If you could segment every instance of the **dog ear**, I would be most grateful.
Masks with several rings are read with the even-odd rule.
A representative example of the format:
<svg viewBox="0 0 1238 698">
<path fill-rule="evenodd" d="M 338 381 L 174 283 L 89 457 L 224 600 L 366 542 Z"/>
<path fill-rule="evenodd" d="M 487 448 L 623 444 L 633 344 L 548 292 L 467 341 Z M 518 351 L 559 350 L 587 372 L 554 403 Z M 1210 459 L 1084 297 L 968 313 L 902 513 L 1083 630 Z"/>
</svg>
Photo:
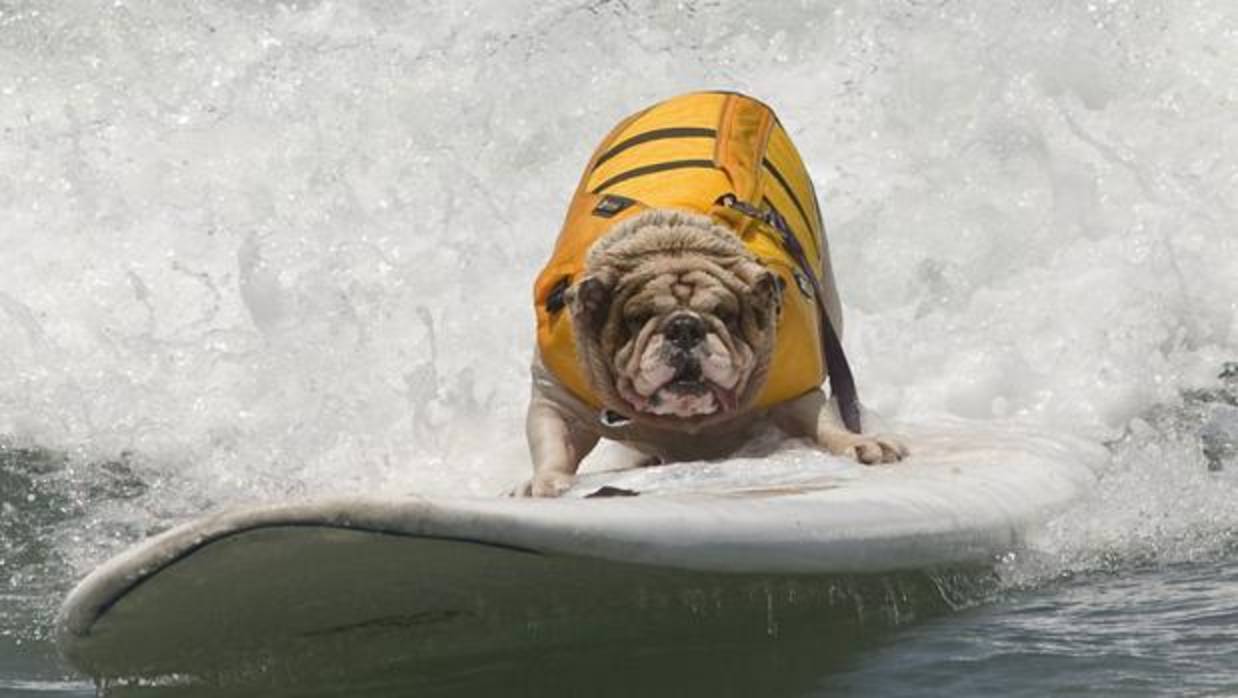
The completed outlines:
<svg viewBox="0 0 1238 698">
<path fill-rule="evenodd" d="M 601 328 L 608 316 L 612 298 L 612 285 L 600 275 L 590 275 L 582 278 L 568 290 L 568 300 L 573 316 L 595 330 Z"/>
<path fill-rule="evenodd" d="M 782 291 L 785 283 L 779 275 L 769 270 L 762 270 L 751 284 L 752 302 L 755 317 L 759 326 L 766 327 L 780 315 Z"/>
</svg>

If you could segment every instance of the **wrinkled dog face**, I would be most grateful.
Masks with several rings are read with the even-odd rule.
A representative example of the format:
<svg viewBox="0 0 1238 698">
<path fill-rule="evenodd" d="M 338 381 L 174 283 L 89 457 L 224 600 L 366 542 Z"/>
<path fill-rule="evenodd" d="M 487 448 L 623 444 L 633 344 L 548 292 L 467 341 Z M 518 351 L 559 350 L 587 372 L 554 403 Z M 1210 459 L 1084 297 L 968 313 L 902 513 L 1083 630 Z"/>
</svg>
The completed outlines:
<svg viewBox="0 0 1238 698">
<path fill-rule="evenodd" d="M 745 250 L 734 234 L 701 217 L 664 213 L 655 224 L 633 225 L 611 234 L 615 238 L 591 251 L 586 273 L 569 294 L 578 348 L 595 389 L 647 419 L 716 421 L 748 406 L 763 382 L 772 350 L 778 311 L 778 279 Z"/>
</svg>

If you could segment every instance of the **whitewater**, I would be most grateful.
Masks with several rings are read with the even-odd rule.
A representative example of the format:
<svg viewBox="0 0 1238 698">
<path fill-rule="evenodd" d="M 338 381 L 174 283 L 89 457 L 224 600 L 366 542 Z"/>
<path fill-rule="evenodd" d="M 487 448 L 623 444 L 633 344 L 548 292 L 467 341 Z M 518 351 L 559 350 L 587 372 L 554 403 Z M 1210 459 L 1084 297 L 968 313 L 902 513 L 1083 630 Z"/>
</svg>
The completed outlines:
<svg viewBox="0 0 1238 698">
<path fill-rule="evenodd" d="M 894 424 L 946 418 L 1021 425 L 1105 444 L 1113 455 L 1093 493 L 995 566 L 996 587 L 939 617 L 880 634 L 813 664 L 791 695 L 901 693 L 932 684 L 960 694 L 1043 693 L 1046 677 L 1120 695 L 1238 693 L 1234 563 L 1238 553 L 1238 192 L 1238 6 L 1223 0 L 1123 2 L 659 2 L 137 1 L 102 3 L 0 1 L 0 692 L 73 695 L 94 690 L 57 663 L 46 637 L 56 604 L 76 579 L 125 546 L 197 514 L 243 503 L 362 492 L 494 496 L 530 473 L 522 427 L 533 338 L 532 280 L 547 256 L 590 150 L 618 119 L 657 100 L 700 88 L 740 90 L 775 108 L 816 180 L 846 321 L 844 341 L 864 403 Z M 1079 649 L 1121 647 L 1129 664 Z"/>
</svg>

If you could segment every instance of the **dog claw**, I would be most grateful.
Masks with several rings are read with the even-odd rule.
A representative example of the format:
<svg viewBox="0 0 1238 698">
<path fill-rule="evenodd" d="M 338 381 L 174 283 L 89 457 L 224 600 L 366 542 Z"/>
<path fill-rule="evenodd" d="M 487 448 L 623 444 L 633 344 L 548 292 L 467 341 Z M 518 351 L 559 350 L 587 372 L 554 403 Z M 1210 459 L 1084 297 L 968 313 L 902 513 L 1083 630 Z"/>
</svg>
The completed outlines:
<svg viewBox="0 0 1238 698">
<path fill-rule="evenodd" d="M 871 442 L 880 452 L 879 459 L 872 462 L 890 463 L 897 462 L 901 460 L 909 454 L 907 447 L 900 442 L 889 437 L 879 435 L 871 438 Z"/>
<path fill-rule="evenodd" d="M 874 464 L 882 461 L 882 448 L 876 442 L 859 442 L 852 449 L 858 461 L 865 464 Z"/>
<path fill-rule="evenodd" d="M 525 497 L 558 497 L 572 487 L 575 478 L 571 475 L 558 473 L 539 475 L 527 482 L 518 489 L 516 496 Z"/>
<path fill-rule="evenodd" d="M 886 436 L 875 436 L 853 435 L 846 439 L 841 449 L 835 450 L 825 443 L 827 449 L 839 454 L 851 457 L 860 463 L 867 465 L 898 462 L 908 455 L 909 451 L 901 442 Z"/>
</svg>

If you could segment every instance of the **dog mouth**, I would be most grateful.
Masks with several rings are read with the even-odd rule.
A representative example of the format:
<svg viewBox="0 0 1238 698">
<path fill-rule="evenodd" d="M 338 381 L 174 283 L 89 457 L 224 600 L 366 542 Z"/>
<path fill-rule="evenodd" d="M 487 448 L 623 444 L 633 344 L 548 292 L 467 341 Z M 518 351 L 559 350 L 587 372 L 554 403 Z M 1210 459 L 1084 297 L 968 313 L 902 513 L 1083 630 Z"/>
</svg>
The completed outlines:
<svg viewBox="0 0 1238 698">
<path fill-rule="evenodd" d="M 634 394 L 624 396 L 635 409 L 650 414 L 686 418 L 711 415 L 735 410 L 737 403 L 735 390 L 714 383 L 702 377 L 698 370 L 681 370 L 646 395 Z"/>
<path fill-rule="evenodd" d="M 676 380 L 665 385 L 652 396 L 650 411 L 655 414 L 673 415 L 687 417 L 733 411 L 736 405 L 735 392 L 702 380 Z"/>
<path fill-rule="evenodd" d="M 651 415 L 686 419 L 708 417 L 738 411 L 738 392 L 741 387 L 741 372 L 729 347 L 713 334 L 690 333 L 690 323 L 679 322 L 650 340 L 627 371 L 620 371 L 620 378 L 616 384 L 619 394 L 635 411 Z"/>
</svg>

